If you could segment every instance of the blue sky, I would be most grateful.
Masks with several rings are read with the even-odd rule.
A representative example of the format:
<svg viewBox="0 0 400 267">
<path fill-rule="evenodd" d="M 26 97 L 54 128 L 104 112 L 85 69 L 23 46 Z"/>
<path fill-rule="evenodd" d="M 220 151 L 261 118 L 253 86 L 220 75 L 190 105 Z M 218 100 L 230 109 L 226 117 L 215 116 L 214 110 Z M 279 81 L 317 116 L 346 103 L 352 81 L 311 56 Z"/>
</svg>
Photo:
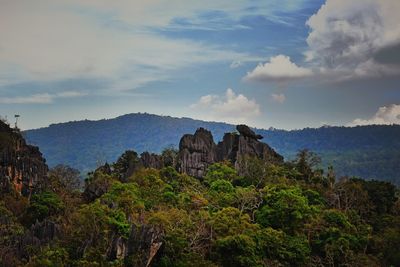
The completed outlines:
<svg viewBox="0 0 400 267">
<path fill-rule="evenodd" d="M 202 1 L 154 0 L 147 1 L 65 0 L 56 1 L 50 0 L 0 0 L 0 115 L 12 119 L 14 114 L 21 114 L 20 125 L 23 129 L 42 127 L 53 123 L 74 120 L 112 118 L 126 113 L 141 112 L 235 123 L 243 123 L 262 128 L 272 127 L 290 129 L 326 125 L 386 124 L 400 123 L 400 2 L 396 0 L 362 0 L 356 1 L 334 0 L 292 1 L 288 0 L 250 1 L 206 0 Z"/>
</svg>

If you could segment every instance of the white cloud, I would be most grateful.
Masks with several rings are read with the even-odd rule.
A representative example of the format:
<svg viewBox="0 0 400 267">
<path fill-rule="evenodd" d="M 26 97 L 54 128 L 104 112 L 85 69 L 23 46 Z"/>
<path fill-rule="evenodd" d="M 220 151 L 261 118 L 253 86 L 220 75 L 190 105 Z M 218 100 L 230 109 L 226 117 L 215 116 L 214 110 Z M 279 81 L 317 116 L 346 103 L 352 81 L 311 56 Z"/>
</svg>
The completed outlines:
<svg viewBox="0 0 400 267">
<path fill-rule="evenodd" d="M 352 123 L 348 124 L 352 126 L 361 125 L 382 124 L 400 124 L 400 105 L 396 104 L 391 104 L 391 105 L 380 107 L 379 108 L 375 115 L 368 119 L 355 119 Z"/>
<path fill-rule="evenodd" d="M 193 109 L 200 111 L 202 115 L 211 120 L 222 120 L 227 122 L 236 123 L 248 123 L 251 119 L 260 115 L 261 114 L 260 107 L 253 99 L 249 99 L 242 94 L 236 94 L 232 89 L 228 88 L 226 91 L 224 96 L 212 95 L 206 95 L 201 97 L 198 102 L 189 106 Z"/>
<path fill-rule="evenodd" d="M 216 28 L 227 26 L 200 15 L 210 11 L 218 10 L 227 16 L 227 20 L 239 25 L 241 17 L 258 13 L 277 22 L 283 19 L 276 15 L 283 9 L 289 11 L 296 10 L 302 6 L 303 1 L 293 3 L 289 0 L 255 4 L 258 8 L 248 9 L 249 3 L 245 1 L 215 1 L 211 0 L 197 1 L 161 0 L 138 1 L 124 0 L 113 1 L 101 0 L 62 0 L 58 1 L 48 0 L 31 1 L 27 0 L 13 1 L 5 0 L 0 9 L 0 85 L 4 85 L 29 81 L 50 81 L 75 78 L 101 79 L 107 81 L 107 88 L 113 91 L 134 89 L 150 82 L 169 79 L 179 71 L 200 64 L 227 62 L 242 62 L 250 59 L 248 54 L 235 52 L 223 47 L 181 39 L 171 39 L 159 34 L 157 30 L 174 26 L 175 18 L 183 18 L 193 25 Z"/>
<path fill-rule="evenodd" d="M 281 104 L 285 102 L 286 98 L 286 96 L 285 95 L 281 93 L 282 94 L 277 94 L 273 93 L 272 95 L 271 93 L 271 97 L 273 101 Z"/>
<path fill-rule="evenodd" d="M 306 24 L 310 27 L 311 31 L 307 39 L 309 50 L 305 52 L 306 60 L 315 65 L 322 68 L 329 74 L 334 74 L 346 78 L 372 77 L 396 74 L 400 73 L 399 61 L 397 66 L 377 60 L 376 55 L 384 53 L 387 48 L 393 46 L 398 48 L 390 52 L 400 54 L 400 46 L 395 46 L 400 43 L 400 16 L 398 15 L 400 8 L 400 1 L 396 0 L 367 0 L 359 1 L 337 0 L 327 0 L 325 4 L 321 6 L 317 13 L 310 17 Z"/>
<path fill-rule="evenodd" d="M 73 91 L 65 91 L 59 93 L 53 94 L 45 93 L 39 94 L 35 94 L 28 96 L 6 97 L 0 97 L 0 103 L 5 104 L 48 104 L 53 103 L 54 100 L 58 98 L 72 98 L 84 96 L 86 95 L 85 93 Z"/>
<path fill-rule="evenodd" d="M 255 69 L 248 73 L 244 78 L 247 81 L 257 81 L 261 82 L 270 81 L 284 81 L 292 79 L 306 77 L 311 75 L 314 73 L 309 69 L 295 65 L 295 63 L 291 62 L 290 57 L 283 55 L 278 55 L 270 58 L 269 62 L 262 64 L 260 63 Z"/>
</svg>

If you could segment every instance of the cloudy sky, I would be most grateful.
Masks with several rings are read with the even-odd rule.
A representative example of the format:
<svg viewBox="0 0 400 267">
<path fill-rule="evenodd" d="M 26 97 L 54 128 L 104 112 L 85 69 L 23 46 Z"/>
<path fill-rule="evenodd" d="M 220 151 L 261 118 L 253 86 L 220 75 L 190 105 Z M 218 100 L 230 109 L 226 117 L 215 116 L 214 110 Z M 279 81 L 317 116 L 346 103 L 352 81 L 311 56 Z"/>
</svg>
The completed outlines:
<svg viewBox="0 0 400 267">
<path fill-rule="evenodd" d="M 24 129 L 46 126 L 51 123 L 74 120 L 112 118 L 126 113 L 141 112 L 235 123 L 246 123 L 253 126 L 266 128 L 270 126 L 287 129 L 333 125 L 382 124 L 400 123 L 400 0 L 297 0 L 242 1 L 220 0 L 186 1 L 174 0 L 35 0 L 0 0 L 0 115 L 12 121 L 14 114 L 21 114 L 20 126 Z"/>
</svg>

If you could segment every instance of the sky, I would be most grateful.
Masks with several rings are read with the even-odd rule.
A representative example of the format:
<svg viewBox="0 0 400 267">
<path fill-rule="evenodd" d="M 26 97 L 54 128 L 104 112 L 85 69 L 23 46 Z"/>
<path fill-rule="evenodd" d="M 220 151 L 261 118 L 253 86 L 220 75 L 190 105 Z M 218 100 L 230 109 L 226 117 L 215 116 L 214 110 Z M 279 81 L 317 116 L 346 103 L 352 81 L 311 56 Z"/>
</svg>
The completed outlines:
<svg viewBox="0 0 400 267">
<path fill-rule="evenodd" d="M 189 1 L 177 0 L 35 0 L 0 0 L 0 115 L 13 123 L 15 114 L 19 114 L 19 128 L 26 129 L 44 127 L 50 124 L 75 120 L 111 118 L 128 113 L 141 112 L 232 123 L 242 123 L 261 128 L 295 129 L 328 125 L 400 124 L 400 15 L 400 0 L 297 0 L 250 0 L 246 1 L 216 0 Z"/>
</svg>

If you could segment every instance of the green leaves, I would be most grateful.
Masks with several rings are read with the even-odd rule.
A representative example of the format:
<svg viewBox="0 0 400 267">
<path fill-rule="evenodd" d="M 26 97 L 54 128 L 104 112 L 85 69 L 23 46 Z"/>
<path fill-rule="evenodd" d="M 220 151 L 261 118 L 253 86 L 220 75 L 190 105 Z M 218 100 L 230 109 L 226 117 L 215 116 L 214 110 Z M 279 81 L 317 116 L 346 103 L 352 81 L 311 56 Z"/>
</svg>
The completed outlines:
<svg viewBox="0 0 400 267">
<path fill-rule="evenodd" d="M 24 216 L 25 220 L 24 218 L 25 224 L 29 226 L 36 222 L 36 220 L 41 221 L 50 216 L 56 215 L 61 212 L 64 208 L 64 204 L 61 199 L 58 195 L 54 193 L 49 191 L 45 191 L 45 192 L 33 195 L 31 199 L 30 205 L 27 210 Z"/>
<path fill-rule="evenodd" d="M 21 240 L 28 227 L 37 220 L 51 219 L 61 227 L 61 235 L 42 247 L 34 246 L 29 253 L 28 266 L 121 266 L 135 255 L 124 258 L 120 252 L 124 250 L 133 227 L 147 225 L 162 232 L 162 248 L 151 264 L 155 266 L 205 266 L 308 266 L 313 264 L 331 266 L 385 266 L 396 265 L 400 257 L 396 250 L 400 243 L 400 211 L 395 187 L 388 183 L 345 178 L 335 183 L 333 171 L 326 176 L 310 167 L 313 163 L 309 154 L 302 155 L 304 160 L 277 166 L 249 159 L 246 172 L 240 177 L 229 164 L 219 163 L 210 166 L 204 181 L 179 173 L 170 165 L 160 170 L 140 168 L 131 176 L 119 176 L 135 167 L 135 152 L 126 152 L 115 165 L 118 171 L 101 167 L 88 178 L 83 199 L 76 191 L 68 189 L 69 193 L 65 193 L 60 185 L 63 177 L 51 180 L 48 187 L 58 190 L 41 192 L 33 195 L 30 203 L 7 196 L 0 200 L 0 256 L 17 250 L 16 240 Z M 111 262 L 110 248 L 116 244 L 120 246 L 111 258 L 122 257 Z M 23 264 L 17 260 L 12 264 L 17 265 Z M 21 222 L 25 222 L 26 228 L 22 227 Z"/>
<path fill-rule="evenodd" d="M 308 199 L 303 195 L 302 190 L 298 187 L 289 187 L 285 189 L 280 189 L 274 186 L 265 188 L 264 204 L 256 215 L 257 222 L 266 227 L 270 226 L 274 228 L 279 229 L 292 233 L 299 231 L 303 226 L 307 219 L 311 217 L 317 209 L 315 206 L 309 205 Z"/>
<path fill-rule="evenodd" d="M 219 180 L 226 180 L 231 182 L 237 178 L 236 170 L 227 164 L 223 163 L 214 163 L 208 167 L 204 180 L 209 184 L 210 184 L 214 181 Z"/>
</svg>

